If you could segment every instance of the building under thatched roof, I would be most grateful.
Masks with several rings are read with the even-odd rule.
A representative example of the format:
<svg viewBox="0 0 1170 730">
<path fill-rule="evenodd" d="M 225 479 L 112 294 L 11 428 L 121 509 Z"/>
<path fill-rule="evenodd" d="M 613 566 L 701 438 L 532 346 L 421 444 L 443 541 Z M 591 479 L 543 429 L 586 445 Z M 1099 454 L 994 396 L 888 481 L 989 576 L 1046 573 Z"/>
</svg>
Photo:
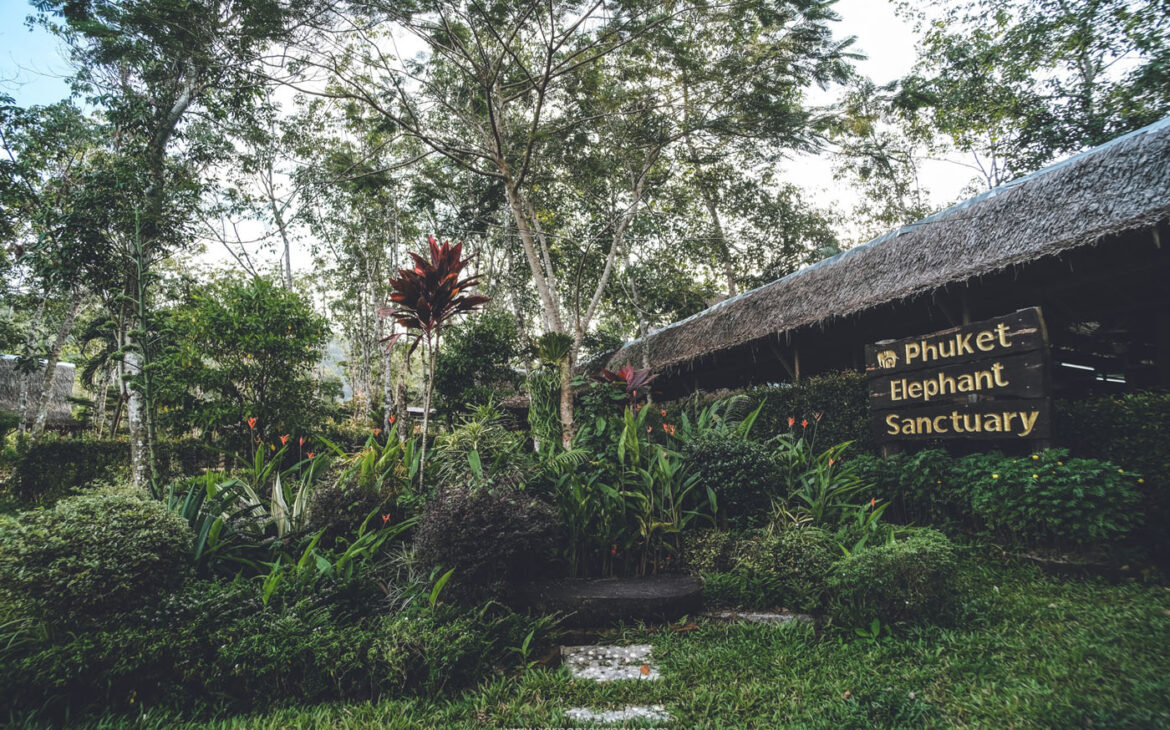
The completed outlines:
<svg viewBox="0 0 1170 730">
<path fill-rule="evenodd" d="M 829 259 L 726 301 L 625 345 L 605 361 L 611 368 L 628 361 L 661 371 L 668 392 L 788 380 L 824 370 L 860 367 L 863 343 L 901 337 L 1032 306 L 1044 308 L 1058 362 L 1063 352 L 1071 369 L 1091 369 L 1094 381 L 1170 385 L 1170 299 L 1167 294 L 1170 259 L 1164 246 L 1170 214 L 1170 118 L 963 202 Z"/>
<path fill-rule="evenodd" d="M 49 428 L 69 428 L 76 425 L 69 399 L 73 394 L 76 372 L 75 365 L 68 363 L 58 363 L 53 383 L 53 391 L 45 424 Z M 31 373 L 22 375 L 16 371 L 17 358 L 12 355 L 0 355 L 0 410 L 17 412 L 22 378 L 28 383 L 28 393 L 35 394 L 39 388 L 43 375 L 44 361 Z"/>
</svg>

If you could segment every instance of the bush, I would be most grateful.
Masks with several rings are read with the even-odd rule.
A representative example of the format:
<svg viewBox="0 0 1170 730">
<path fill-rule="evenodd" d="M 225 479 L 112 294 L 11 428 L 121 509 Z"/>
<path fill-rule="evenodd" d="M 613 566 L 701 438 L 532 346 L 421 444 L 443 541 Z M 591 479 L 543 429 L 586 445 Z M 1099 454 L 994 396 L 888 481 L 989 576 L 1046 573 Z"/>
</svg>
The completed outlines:
<svg viewBox="0 0 1170 730">
<path fill-rule="evenodd" d="M 965 495 L 952 475 L 956 460 L 944 451 L 936 449 L 925 449 L 914 453 L 898 453 L 884 459 L 870 454 L 862 454 L 852 460 L 862 481 L 874 485 L 873 492 L 877 500 L 891 503 L 882 517 L 895 522 L 924 524 L 942 527 L 974 526 Z"/>
<path fill-rule="evenodd" d="M 25 504 L 49 505 L 61 498 L 73 493 L 92 482 L 113 479 L 129 466 L 129 447 L 127 442 L 115 440 L 50 440 L 46 439 L 30 446 L 20 454 L 15 464 L 12 479 L 12 492 L 14 497 Z"/>
<path fill-rule="evenodd" d="M 934 618 L 947 605 L 948 587 L 957 567 L 954 547 L 944 534 L 928 528 L 921 528 L 896 541 L 855 551 L 837 562 L 829 574 L 828 586 L 832 594 L 831 610 L 836 619 L 848 626 L 859 626 L 876 618 L 885 623 Z"/>
<path fill-rule="evenodd" d="M 841 552 L 829 533 L 815 528 L 795 528 L 771 533 L 734 533 L 711 531 L 696 531 L 685 536 L 682 555 L 686 569 L 702 575 L 706 595 L 709 599 L 750 608 L 769 608 L 781 605 L 795 610 L 812 611 L 822 607 L 829 571 Z"/>
<path fill-rule="evenodd" d="M 731 563 L 734 571 L 754 578 L 766 580 L 773 590 L 770 600 L 791 609 L 803 611 L 812 611 L 821 608 L 829 571 L 841 554 L 831 536 L 816 528 L 795 528 L 738 540 L 731 552 Z"/>
<path fill-rule="evenodd" d="M 444 596 L 466 601 L 486 597 L 500 597 L 507 583 L 531 579 L 543 574 L 553 559 L 561 532 L 554 509 L 546 504 L 511 490 L 473 492 L 465 489 L 446 489 L 429 505 L 418 524 L 414 544 L 418 561 L 424 570 L 456 570 L 444 591 Z"/>
<path fill-rule="evenodd" d="M 53 509 L 29 511 L 0 523 L 0 594 L 31 600 L 51 623 L 71 617 L 88 617 L 131 608 L 179 582 L 184 572 L 193 536 L 185 522 L 159 502 L 132 493 L 97 493 L 62 499 Z"/>
<path fill-rule="evenodd" d="M 772 500 L 776 498 L 783 499 L 787 495 L 777 492 L 781 484 L 781 477 L 770 450 L 760 443 L 723 437 L 705 437 L 687 445 L 683 455 L 690 470 L 699 476 L 699 489 L 710 487 L 715 491 L 720 511 L 732 523 L 740 527 L 756 526 L 766 521 Z"/>
<path fill-rule="evenodd" d="M 1007 457 L 998 453 L 971 455 L 956 461 L 951 478 L 963 485 L 971 509 L 997 537 L 1017 544 L 1082 545 L 1115 541 L 1125 537 L 1139 520 L 1137 483 L 1139 478 L 1110 463 L 1091 459 L 1069 459 L 1067 450 L 1053 449 L 1027 457 Z"/>
<path fill-rule="evenodd" d="M 797 423 L 806 420 L 815 425 L 816 443 L 826 445 L 851 441 L 859 451 L 871 451 L 878 446 L 871 433 L 866 378 L 862 373 L 843 371 L 818 375 L 793 383 L 771 386 L 762 386 L 733 391 L 722 391 L 705 395 L 692 405 L 700 406 L 740 394 L 750 399 L 746 409 L 751 412 L 762 401 L 766 401 L 752 432 L 760 441 L 788 431 L 788 418 L 794 418 Z M 666 406 L 672 419 L 677 419 L 677 413 L 685 403 L 675 402 Z M 817 413 L 823 415 L 819 422 L 814 419 Z"/>
<path fill-rule="evenodd" d="M 26 644 L 0 661 L 0 693 L 17 710 L 48 708 L 59 717 L 86 711 L 138 713 L 145 708 L 170 707 L 190 716 L 225 710 L 239 712 L 274 706 L 344 700 L 367 700 L 407 693 L 456 689 L 485 678 L 495 666 L 514 664 L 518 657 L 509 648 L 521 645 L 531 630 L 533 652 L 545 647 L 553 622 L 546 618 L 529 619 L 495 604 L 470 613 L 441 605 L 432 610 L 417 602 L 400 614 L 360 616 L 344 611 L 330 595 L 291 597 L 278 608 L 262 605 L 255 581 L 230 583 L 192 582 L 151 609 L 127 613 L 85 632 L 70 632 L 55 640 L 41 638 Z"/>
<path fill-rule="evenodd" d="M 309 511 L 307 532 L 312 533 L 323 531 L 321 542 L 322 547 L 330 547 L 340 538 L 352 539 L 360 526 L 373 511 L 380 510 L 390 514 L 393 522 L 399 522 L 401 518 L 400 510 L 389 505 L 389 498 L 370 489 L 357 486 L 349 487 L 334 485 L 316 487 L 309 498 Z"/>
</svg>

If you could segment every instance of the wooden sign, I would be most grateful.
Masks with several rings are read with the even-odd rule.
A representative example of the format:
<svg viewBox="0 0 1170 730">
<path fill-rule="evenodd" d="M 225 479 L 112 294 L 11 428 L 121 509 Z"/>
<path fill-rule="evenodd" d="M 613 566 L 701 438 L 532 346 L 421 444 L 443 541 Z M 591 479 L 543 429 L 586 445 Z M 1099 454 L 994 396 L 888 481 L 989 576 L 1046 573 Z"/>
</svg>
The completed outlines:
<svg viewBox="0 0 1170 730">
<path fill-rule="evenodd" d="M 1049 368 L 1046 333 L 1040 309 L 1031 307 L 1009 315 L 915 337 L 879 342 L 865 347 L 872 429 L 880 441 L 962 438 L 971 439 L 1046 439 L 1050 437 Z"/>
<path fill-rule="evenodd" d="M 891 374 L 913 370 L 958 364 L 1045 349 L 1047 339 L 1039 308 L 1032 307 L 1004 316 L 912 338 L 883 341 L 866 346 L 866 373 L 871 376 Z"/>
<path fill-rule="evenodd" d="M 989 395 L 1028 398 L 1044 398 L 1047 388 L 1047 363 L 1042 350 L 976 363 L 958 364 L 935 369 L 905 372 L 873 378 L 868 383 L 870 409 L 903 408 L 916 405 L 929 405 L 952 401 L 969 401 L 971 396 Z"/>
<path fill-rule="evenodd" d="M 1049 399 L 983 401 L 970 404 L 946 404 L 897 410 L 872 412 L 871 426 L 879 440 L 908 440 L 960 438 L 971 439 L 1046 439 L 1051 437 L 1051 412 Z"/>
</svg>

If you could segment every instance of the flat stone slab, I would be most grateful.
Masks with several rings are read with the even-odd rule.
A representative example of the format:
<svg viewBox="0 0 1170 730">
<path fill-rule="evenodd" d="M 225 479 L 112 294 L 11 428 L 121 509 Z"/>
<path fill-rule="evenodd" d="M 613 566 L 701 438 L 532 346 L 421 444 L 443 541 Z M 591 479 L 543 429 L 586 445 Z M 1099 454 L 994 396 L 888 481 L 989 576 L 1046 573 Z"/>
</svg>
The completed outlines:
<svg viewBox="0 0 1170 730">
<path fill-rule="evenodd" d="M 703 613 L 702 617 L 712 620 L 727 622 L 739 622 L 753 624 L 761 624 L 782 625 L 792 623 L 813 623 L 814 619 L 811 615 L 788 612 L 739 611 L 735 610 L 714 610 Z"/>
<path fill-rule="evenodd" d="M 659 680 L 660 675 L 651 658 L 652 648 L 650 644 L 626 646 L 605 646 L 601 645 L 560 647 L 563 662 L 574 678 L 602 682 L 624 680 Z"/>
<path fill-rule="evenodd" d="M 527 584 L 520 592 L 523 603 L 531 609 L 545 614 L 560 613 L 565 615 L 562 625 L 569 628 L 614 626 L 619 623 L 659 623 L 673 621 L 685 615 L 697 615 L 702 609 L 702 586 L 694 577 L 680 575 L 661 575 L 633 578 L 567 579 L 544 583 Z"/>
<path fill-rule="evenodd" d="M 588 708 L 572 708 L 566 711 L 567 718 L 575 722 L 590 722 L 600 724 L 624 724 L 632 721 L 643 720 L 653 722 L 669 722 L 672 718 L 663 705 L 651 705 L 647 706 L 630 706 L 620 710 L 595 711 Z"/>
</svg>

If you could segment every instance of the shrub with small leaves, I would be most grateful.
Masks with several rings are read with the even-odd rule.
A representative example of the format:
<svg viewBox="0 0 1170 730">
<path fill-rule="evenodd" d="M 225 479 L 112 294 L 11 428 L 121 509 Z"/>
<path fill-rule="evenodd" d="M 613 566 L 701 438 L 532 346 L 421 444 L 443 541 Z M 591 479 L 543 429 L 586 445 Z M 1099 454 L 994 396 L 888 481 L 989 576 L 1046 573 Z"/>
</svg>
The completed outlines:
<svg viewBox="0 0 1170 730">
<path fill-rule="evenodd" d="M 932 619 L 946 606 L 949 585 L 957 566 L 954 546 L 946 536 L 935 530 L 923 528 L 910 531 L 903 539 L 858 550 L 838 561 L 829 573 L 828 586 L 832 594 L 831 611 L 837 620 L 847 626 L 860 626 L 877 617 L 882 623 Z"/>
<path fill-rule="evenodd" d="M 774 601 L 788 608 L 804 611 L 816 610 L 821 607 L 829 571 L 841 555 L 831 535 L 819 529 L 810 527 L 788 529 L 738 540 L 732 551 L 731 558 L 732 569 L 745 575 L 769 578 L 775 588 Z"/>
<path fill-rule="evenodd" d="M 60 500 L 52 510 L 30 510 L 0 522 L 0 593 L 31 600 L 51 622 L 71 617 L 86 617 L 132 608 L 180 582 L 186 570 L 193 536 L 186 522 L 161 503 L 141 494 L 126 492 L 97 492 Z"/>
<path fill-rule="evenodd" d="M 441 492 L 428 506 L 417 527 L 414 544 L 418 561 L 423 570 L 455 570 L 442 595 L 458 600 L 474 600 L 487 597 L 500 597 L 508 583 L 527 580 L 541 576 L 554 560 L 562 530 L 552 507 L 519 491 L 448 489 Z"/>
<path fill-rule="evenodd" d="M 741 527 L 756 526 L 765 521 L 773 499 L 782 499 L 787 495 L 777 492 L 782 481 L 770 449 L 762 444 L 752 441 L 713 436 L 702 438 L 687 445 L 684 456 L 688 467 L 699 476 L 700 488 L 710 487 L 715 491 L 720 513 L 726 515 L 729 522 Z"/>
</svg>

